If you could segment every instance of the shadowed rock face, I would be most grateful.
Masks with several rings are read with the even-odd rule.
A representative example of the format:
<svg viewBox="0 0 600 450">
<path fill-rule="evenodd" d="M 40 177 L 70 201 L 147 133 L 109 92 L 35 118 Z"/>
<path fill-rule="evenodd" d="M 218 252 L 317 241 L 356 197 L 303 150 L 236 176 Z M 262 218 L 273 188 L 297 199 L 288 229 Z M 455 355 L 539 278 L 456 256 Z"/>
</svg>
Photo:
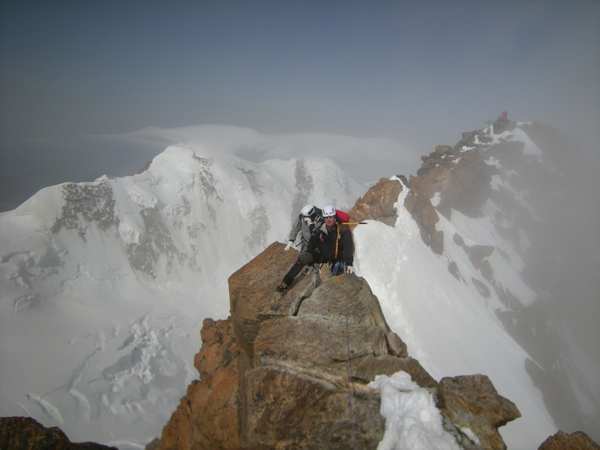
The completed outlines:
<svg viewBox="0 0 600 450">
<path fill-rule="evenodd" d="M 502 424 L 511 419 L 510 415 L 486 410 L 511 403 L 497 394 L 487 378 L 480 376 L 478 383 L 462 383 L 461 396 L 473 403 L 473 409 L 465 410 L 465 401 L 454 402 L 449 387 L 445 397 L 438 397 L 438 384 L 415 359 L 408 356 L 406 345 L 388 327 L 377 300 L 364 279 L 351 275 L 332 277 L 326 271 L 306 273 L 283 295 L 274 290 L 297 255 L 296 251 L 283 251 L 283 244 L 274 243 L 229 278 L 231 317 L 221 321 L 204 320 L 202 331 L 203 346 L 194 361 L 202 379 L 192 383 L 153 449 L 172 450 L 261 449 L 375 449 L 383 437 L 384 421 L 379 413 L 380 399 L 378 392 L 366 386 L 378 374 L 390 375 L 401 370 L 406 371 L 418 385 L 427 389 L 445 405 L 444 427 L 455 436 L 461 448 L 472 449 L 480 448 L 466 437 L 451 419 L 456 416 L 463 427 L 463 419 L 468 412 L 472 430 L 483 443 Z M 486 400 L 479 413 L 474 410 L 483 384 L 486 388 Z M 505 448 L 501 439 L 488 448 Z M 515 407 L 512 416 L 519 417 Z M 499 421 L 494 414 L 501 414 Z"/>
<path fill-rule="evenodd" d="M 46 428 L 32 418 L 18 417 L 5 417 L 0 419 L 0 449 L 13 450 L 118 450 L 114 447 L 110 447 L 94 443 L 72 443 L 62 431 L 58 427 Z"/>
</svg>

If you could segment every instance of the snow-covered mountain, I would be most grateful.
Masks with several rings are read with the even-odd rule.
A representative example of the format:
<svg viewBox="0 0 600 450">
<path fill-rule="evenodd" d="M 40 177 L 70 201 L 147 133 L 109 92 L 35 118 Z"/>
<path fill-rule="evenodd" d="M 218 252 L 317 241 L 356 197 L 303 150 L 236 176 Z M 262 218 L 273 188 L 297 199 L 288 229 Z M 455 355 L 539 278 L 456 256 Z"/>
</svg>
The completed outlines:
<svg viewBox="0 0 600 450">
<path fill-rule="evenodd" d="M 515 401 L 524 416 L 500 429 L 510 449 L 535 448 L 558 427 L 572 431 L 583 429 L 593 435 L 598 421 L 600 359 L 583 349 L 566 331 L 577 325 L 576 321 L 552 317 L 551 286 L 536 283 L 536 272 L 548 272 L 567 280 L 568 273 L 559 274 L 557 268 L 540 255 L 556 255 L 558 247 L 548 250 L 549 240 L 540 238 L 556 220 L 551 218 L 568 178 L 549 155 L 530 136 L 540 131 L 536 124 L 499 121 L 489 127 L 465 134 L 455 146 L 438 146 L 433 153 L 423 158 L 423 166 L 405 187 L 401 178 L 396 178 L 404 187 L 396 203 L 397 218 L 393 227 L 375 221 L 356 230 L 358 271 L 368 280 L 391 326 L 407 344 L 410 351 L 435 378 L 457 373 L 483 373 L 489 375 L 500 393 Z M 565 422 L 564 415 L 570 415 L 570 422 Z"/>
<path fill-rule="evenodd" d="M 326 136 L 264 136 L 250 130 L 211 126 L 171 130 L 148 129 L 128 135 L 128 139 L 187 143 L 169 146 L 140 174 L 114 179 L 103 177 L 91 183 L 68 183 L 43 189 L 15 210 L 0 214 L 0 415 L 30 415 L 47 425 L 60 425 L 72 440 L 94 440 L 131 449 L 157 437 L 189 382 L 198 376 L 191 361 L 199 346 L 200 323 L 205 317 L 224 318 L 228 313 L 227 277 L 274 240 L 285 240 L 293 216 L 305 202 L 349 208 L 366 188 L 352 179 L 367 180 L 376 175 L 360 173 L 374 159 L 392 173 L 410 168 L 391 165 L 394 155 L 392 143 Z M 355 230 L 357 273 L 366 278 L 382 306 L 389 325 L 408 345 L 409 350 L 435 378 L 476 372 L 488 375 L 500 393 L 515 402 L 524 416 L 500 430 L 511 448 L 535 448 L 555 430 L 562 414 L 585 417 L 572 422 L 593 435 L 594 417 L 598 417 L 600 358 L 592 358 L 572 324 L 582 318 L 562 319 L 556 306 L 572 285 L 562 282 L 560 294 L 549 281 L 585 251 L 562 244 L 547 246 L 566 225 L 551 223 L 555 202 L 564 199 L 570 176 L 562 172 L 561 156 L 547 146 L 535 124 L 502 122 L 464 135 L 455 146 L 441 146 L 428 156 L 414 178 L 391 177 L 404 187 L 396 201 L 396 220 L 374 221 Z M 563 257 L 558 265 L 539 263 L 556 257 L 558 251 Z"/>
<path fill-rule="evenodd" d="M 228 311 L 227 276 L 273 241 L 286 239 L 293 216 L 305 203 L 351 205 L 364 188 L 347 176 L 331 160 L 314 158 L 252 162 L 198 143 L 190 146 L 170 146 L 137 175 L 113 179 L 102 177 L 90 183 L 69 183 L 45 188 L 14 210 L 0 214 L 0 415 L 30 415 L 47 425 L 60 425 L 72 440 L 93 440 L 118 445 L 123 448 L 144 444 L 160 432 L 188 383 L 196 376 L 192 366 L 201 321 L 207 317 L 225 317 Z"/>
</svg>

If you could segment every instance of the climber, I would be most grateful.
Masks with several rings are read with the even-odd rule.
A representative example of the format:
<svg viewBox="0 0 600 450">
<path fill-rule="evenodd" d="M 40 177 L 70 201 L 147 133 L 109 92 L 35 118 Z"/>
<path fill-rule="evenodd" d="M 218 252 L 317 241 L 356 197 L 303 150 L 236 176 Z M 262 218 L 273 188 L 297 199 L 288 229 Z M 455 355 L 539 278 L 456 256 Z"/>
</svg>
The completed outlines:
<svg viewBox="0 0 600 450">
<path fill-rule="evenodd" d="M 290 232 L 288 239 L 288 243 L 285 248 L 286 251 L 290 249 L 295 243 L 299 235 L 300 237 L 300 252 L 305 251 L 308 245 L 310 238 L 314 231 L 321 227 L 323 223 L 322 210 L 313 205 L 305 205 L 302 209 L 295 224 Z"/>
<path fill-rule="evenodd" d="M 282 282 L 277 286 L 277 290 L 281 292 L 286 290 L 291 284 L 295 278 L 305 266 L 323 263 L 327 263 L 331 265 L 331 271 L 333 275 L 339 275 L 343 273 L 353 274 L 353 259 L 354 247 L 351 230 L 347 225 L 340 222 L 336 216 L 337 211 L 334 207 L 330 206 L 324 208 L 322 212 L 324 223 L 319 227 L 314 229 L 306 246 L 288 272 L 284 277 Z"/>
<path fill-rule="evenodd" d="M 320 234 L 319 240 L 321 257 L 323 261 L 331 264 L 331 271 L 333 275 L 338 275 L 344 273 L 353 274 L 353 264 L 354 246 L 352 232 L 347 224 L 349 216 L 331 206 L 328 206 L 323 209 L 324 225 Z"/>
</svg>

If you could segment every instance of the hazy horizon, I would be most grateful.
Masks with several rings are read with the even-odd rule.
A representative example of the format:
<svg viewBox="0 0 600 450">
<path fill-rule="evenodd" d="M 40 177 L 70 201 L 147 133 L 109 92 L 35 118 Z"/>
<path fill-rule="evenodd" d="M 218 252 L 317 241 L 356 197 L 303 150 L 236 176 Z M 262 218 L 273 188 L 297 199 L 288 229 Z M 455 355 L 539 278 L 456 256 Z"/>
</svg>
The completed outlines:
<svg viewBox="0 0 600 450">
<path fill-rule="evenodd" d="M 2 249 L 6 284 L 26 292 L 30 265 L 88 257 L 86 243 L 73 234 L 75 255 L 55 253 L 62 245 L 48 229 L 39 234 L 38 257 L 28 247 L 36 219 L 9 212 L 41 188 L 66 181 L 90 181 L 101 175 L 120 176 L 136 173 L 169 144 L 194 139 L 189 126 L 205 130 L 198 148 L 246 155 L 246 159 L 326 156 L 336 160 L 344 177 L 354 177 L 362 183 L 395 174 L 415 174 L 424 156 L 437 144 L 455 145 L 463 131 L 477 130 L 506 110 L 511 120 L 542 122 L 560 131 L 560 136 L 549 130 L 541 148 L 543 173 L 517 165 L 505 178 L 515 178 L 515 189 L 502 192 L 522 202 L 525 190 L 536 211 L 506 210 L 514 216 L 513 231 L 529 227 L 532 236 L 518 234 L 526 258 L 502 262 L 502 267 L 513 270 L 535 289 L 539 302 L 503 317 L 512 336 L 537 361 L 526 369 L 562 423 L 589 424 L 589 430 L 598 430 L 600 403 L 595 395 L 600 367 L 597 320 L 600 309 L 600 204 L 598 200 L 600 159 L 600 0 L 543 0 L 487 2 L 472 0 L 283 2 L 279 1 L 179 1 L 27 2 L 7 0 L 0 3 L 0 216 L 11 225 L 4 228 L 5 247 L 13 246 L 9 230 L 23 232 L 21 248 Z M 300 187 L 289 172 L 268 179 L 275 203 L 280 180 L 290 183 L 285 195 Z M 215 227 L 206 247 L 189 247 L 190 252 L 211 257 L 220 255 L 212 246 L 221 230 Z M 126 209 L 118 220 L 129 221 L 142 229 L 147 226 L 141 209 Z M 230 209 L 239 216 L 245 195 L 222 204 L 222 219 Z M 117 254 L 130 246 L 119 234 L 125 227 L 110 229 Z M 118 180 L 126 206 L 135 203 L 126 189 L 137 180 Z M 94 278 L 78 266 L 67 267 L 82 284 Z M 2 299 L 9 312 L 19 301 L 34 302 L 38 297 L 19 297 Z M 230 126 L 222 136 L 209 135 L 211 124 Z M 385 245 L 398 252 L 391 264 L 399 260 L 403 236 L 399 232 L 397 245 Z M 41 266 L 39 283 L 57 280 Z M 198 196 L 197 209 L 207 216 L 212 213 Z M 204 228 L 180 228 L 202 239 Z M 89 260 L 94 263 L 112 256 L 102 251 Z M 570 385 L 567 375 L 579 380 L 583 390 Z M 323 160 L 310 167 L 319 176 Z M 424 268 L 409 264 L 404 274 Z M 126 266 L 133 280 L 138 280 L 133 266 Z M 311 134 L 328 134 L 319 141 L 310 139 Z M 17 345 L 11 355 L 24 359 Z M 431 282 L 417 289 L 426 294 Z M 232 165 L 231 173 L 241 178 L 239 170 Z M 163 233 L 157 225 L 146 232 Z M 32 227 L 19 229 L 22 219 Z M 240 244 L 230 254 L 242 254 Z M 439 257 L 444 274 L 447 261 Z M 241 216 L 230 222 L 240 226 Z"/>
<path fill-rule="evenodd" d="M 5 191 L 14 200 L 2 200 L 0 209 L 14 206 L 45 185 L 69 180 L 82 181 L 95 174 L 124 175 L 161 149 L 108 144 L 94 135 L 121 134 L 147 127 L 169 128 L 205 124 L 221 124 L 251 128 L 263 133 L 330 133 L 357 137 L 393 139 L 416 162 L 436 144 L 455 144 L 461 132 L 478 128 L 505 110 L 516 120 L 538 120 L 557 127 L 593 157 L 599 140 L 600 106 L 600 3 L 590 0 L 485 3 L 471 0 L 457 2 L 429 1 L 423 2 L 381 1 L 373 5 L 360 2 L 304 2 L 300 5 L 271 1 L 249 2 L 138 2 L 3 2 L 0 6 L 0 153 Z"/>
<path fill-rule="evenodd" d="M 82 2 L 26 3 L 6 0 L 0 7 L 0 43 L 1 79 L 0 132 L 2 147 L 34 138 L 52 138 L 91 134 L 116 134 L 151 126 L 168 128 L 201 124 L 222 124 L 253 128 L 266 133 L 317 132 L 395 139 L 422 152 L 434 144 L 452 142 L 459 131 L 476 128 L 505 110 L 520 120 L 537 120 L 549 123 L 587 143 L 598 141 L 600 117 L 600 4 L 592 0 L 483 3 L 471 0 L 455 2 L 431 1 L 420 2 L 382 1 L 373 5 L 360 2 L 305 2 L 300 5 L 270 1 L 252 2 L 175 2 L 168 5 L 157 2 Z"/>
</svg>

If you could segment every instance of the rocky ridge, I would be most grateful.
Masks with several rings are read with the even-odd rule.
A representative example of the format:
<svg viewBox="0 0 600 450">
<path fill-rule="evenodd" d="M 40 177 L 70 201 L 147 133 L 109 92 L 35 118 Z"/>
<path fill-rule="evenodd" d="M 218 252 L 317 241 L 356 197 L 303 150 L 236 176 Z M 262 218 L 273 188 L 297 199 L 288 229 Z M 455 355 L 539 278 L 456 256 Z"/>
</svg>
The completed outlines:
<svg viewBox="0 0 600 450">
<path fill-rule="evenodd" d="M 589 318 L 595 315 L 593 306 L 597 284 L 593 279 L 595 260 L 580 249 L 576 251 L 573 242 L 585 239 L 585 228 L 577 224 L 587 216 L 585 200 L 571 201 L 574 196 L 589 188 L 590 172 L 582 170 L 582 156 L 553 128 L 536 122 L 520 123 L 500 118 L 484 128 L 463 133 L 456 145 L 437 145 L 431 153 L 422 157 L 422 166 L 407 184 L 408 192 L 404 205 L 418 224 L 422 240 L 435 253 L 449 257 L 448 270 L 458 281 L 474 284 L 484 300 L 496 295 L 504 307 L 495 311 L 508 333 L 533 357 L 526 367 L 531 377 L 543 392 L 547 408 L 560 428 L 574 430 L 584 427 L 590 433 L 598 429 L 598 401 L 574 362 L 572 353 L 557 330 L 573 328 L 585 323 L 584 328 L 595 327 Z M 441 224 L 444 220 L 451 221 L 456 212 L 473 219 L 486 219 L 494 230 L 513 250 L 510 255 L 502 247 L 470 242 L 467 235 L 447 232 Z M 531 294 L 527 300 L 502 279 L 491 260 L 510 260 L 513 267 L 521 267 L 519 276 Z M 473 278 L 465 276 L 465 267 L 454 261 L 447 251 L 450 245 L 462 247 L 477 275 Z M 585 413 L 579 405 L 577 390 L 587 392 L 594 406 Z M 586 356 L 598 367 L 597 351 Z M 567 238 L 571 231 L 581 236 L 576 239 Z M 573 302 L 583 312 L 572 312 Z M 578 319 L 569 321 L 570 314 L 576 315 Z"/>
<path fill-rule="evenodd" d="M 489 379 L 483 375 L 464 376 L 434 380 L 416 360 L 409 356 L 405 344 L 388 327 L 377 300 L 364 279 L 354 276 L 331 277 L 325 272 L 306 272 L 283 297 L 273 290 L 296 256 L 294 252 L 285 252 L 282 244 L 274 243 L 229 278 L 231 317 L 221 321 L 204 320 L 202 331 L 203 347 L 194 360 L 201 377 L 189 386 L 186 395 L 164 429 L 157 447 L 162 450 L 205 449 L 318 449 L 376 448 L 383 435 L 384 420 L 379 413 L 380 398 L 378 393 L 366 385 L 377 374 L 392 374 L 401 370 L 409 373 L 414 381 L 434 395 L 444 417 L 444 426 L 456 439 L 461 448 L 506 448 L 496 428 L 520 416 L 515 404 L 497 394 Z M 465 432 L 468 427 L 476 438 L 470 439 Z"/>
</svg>

